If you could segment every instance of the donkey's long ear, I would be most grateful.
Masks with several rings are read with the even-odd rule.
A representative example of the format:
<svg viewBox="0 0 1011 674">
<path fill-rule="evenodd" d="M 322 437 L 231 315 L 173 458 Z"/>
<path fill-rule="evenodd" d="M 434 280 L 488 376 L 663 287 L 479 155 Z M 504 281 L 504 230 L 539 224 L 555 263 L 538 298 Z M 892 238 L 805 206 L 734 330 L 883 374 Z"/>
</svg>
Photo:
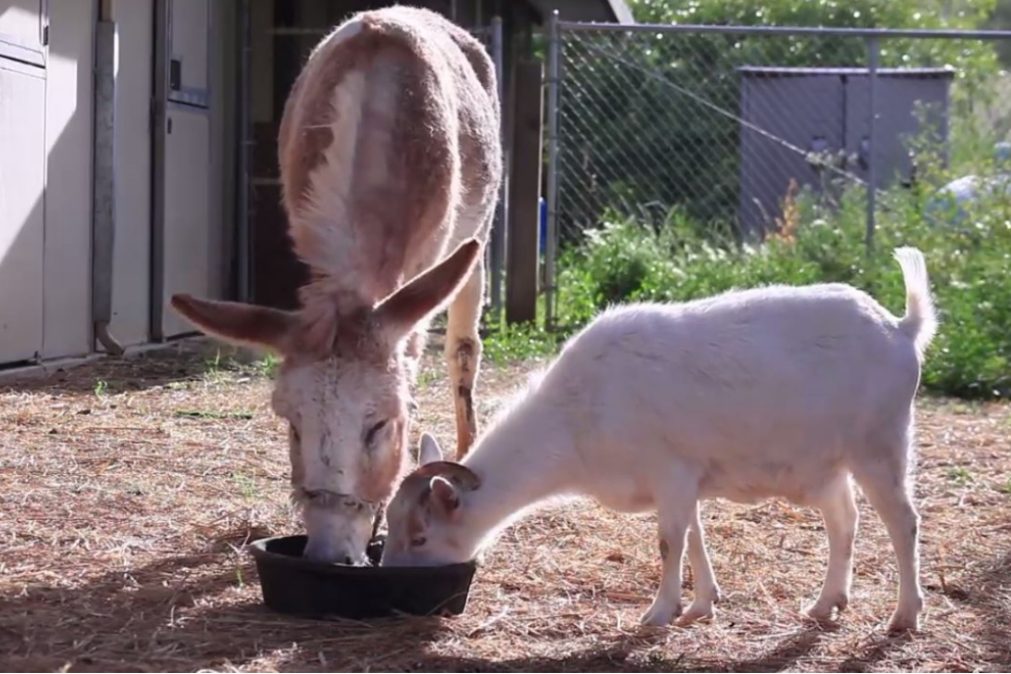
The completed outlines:
<svg viewBox="0 0 1011 674">
<path fill-rule="evenodd" d="M 397 341 L 411 332 L 418 323 L 446 306 L 469 276 L 481 249 L 481 244 L 473 237 L 461 244 L 455 251 L 442 261 L 416 277 L 376 306 L 373 313 L 390 342 Z"/>
<path fill-rule="evenodd" d="M 241 303 L 198 299 L 186 294 L 176 294 L 171 299 L 172 307 L 203 332 L 232 343 L 268 348 L 280 352 L 286 352 L 292 341 L 297 323 L 296 314 L 272 308 Z"/>
</svg>

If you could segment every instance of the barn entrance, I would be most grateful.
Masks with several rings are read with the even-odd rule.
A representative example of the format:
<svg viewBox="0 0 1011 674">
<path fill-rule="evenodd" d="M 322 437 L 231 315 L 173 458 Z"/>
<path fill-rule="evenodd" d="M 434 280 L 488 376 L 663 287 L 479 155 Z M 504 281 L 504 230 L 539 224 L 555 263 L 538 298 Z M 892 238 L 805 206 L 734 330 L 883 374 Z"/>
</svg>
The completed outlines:
<svg viewBox="0 0 1011 674">
<path fill-rule="evenodd" d="M 365 0 L 249 0 L 249 99 L 250 121 L 248 129 L 251 150 L 249 160 L 248 198 L 250 241 L 249 299 L 255 303 L 284 308 L 293 308 L 297 302 L 297 288 L 308 278 L 305 268 L 294 256 L 287 235 L 287 223 L 281 204 L 281 193 L 277 160 L 277 136 L 285 102 L 292 86 L 313 47 L 338 24 L 353 13 L 385 6 L 390 3 Z M 466 27 L 485 25 L 502 2 L 451 0 L 431 0 L 413 3 L 439 12 Z"/>
</svg>

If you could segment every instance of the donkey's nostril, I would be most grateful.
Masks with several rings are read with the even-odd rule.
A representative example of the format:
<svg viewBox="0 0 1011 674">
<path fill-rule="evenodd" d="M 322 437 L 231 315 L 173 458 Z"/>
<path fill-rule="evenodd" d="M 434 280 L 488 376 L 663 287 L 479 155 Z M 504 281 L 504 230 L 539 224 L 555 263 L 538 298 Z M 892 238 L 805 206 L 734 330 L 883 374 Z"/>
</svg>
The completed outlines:
<svg viewBox="0 0 1011 674">
<path fill-rule="evenodd" d="M 353 560 L 351 556 L 347 555 L 345 555 L 343 559 L 343 564 L 347 565 L 351 565 L 353 564 Z"/>
</svg>

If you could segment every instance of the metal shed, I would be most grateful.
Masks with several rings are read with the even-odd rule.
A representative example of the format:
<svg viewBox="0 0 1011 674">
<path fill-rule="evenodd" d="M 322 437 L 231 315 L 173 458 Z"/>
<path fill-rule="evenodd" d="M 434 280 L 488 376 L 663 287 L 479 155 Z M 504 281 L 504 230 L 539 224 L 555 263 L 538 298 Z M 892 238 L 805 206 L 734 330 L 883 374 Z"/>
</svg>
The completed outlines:
<svg viewBox="0 0 1011 674">
<path fill-rule="evenodd" d="M 846 171 L 866 181 L 873 161 L 876 187 L 881 188 L 910 177 L 911 167 L 907 143 L 909 137 L 929 130 L 943 149 L 947 141 L 949 90 L 955 71 L 948 68 L 881 68 L 876 71 L 875 110 L 875 148 L 870 148 L 870 84 L 868 68 L 821 68 L 741 67 L 740 186 L 739 218 L 743 232 L 761 233 L 780 212 L 780 205 L 792 179 L 800 186 L 820 186 L 821 178 L 804 154 L 808 152 L 844 153 L 854 159 L 843 166 Z M 916 112 L 921 105 L 926 115 L 922 127 Z"/>
</svg>

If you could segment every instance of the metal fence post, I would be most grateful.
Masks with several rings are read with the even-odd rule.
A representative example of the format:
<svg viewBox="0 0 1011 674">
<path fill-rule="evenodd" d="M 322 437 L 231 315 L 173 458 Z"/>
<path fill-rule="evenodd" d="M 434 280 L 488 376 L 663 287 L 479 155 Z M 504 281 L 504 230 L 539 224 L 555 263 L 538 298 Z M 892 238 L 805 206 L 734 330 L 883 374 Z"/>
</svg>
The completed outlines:
<svg viewBox="0 0 1011 674">
<path fill-rule="evenodd" d="M 491 308 L 496 321 L 501 318 L 502 302 L 502 276 L 504 265 L 505 242 L 507 224 L 506 203 L 507 199 L 506 188 L 508 171 L 504 165 L 499 189 L 499 193 L 494 222 L 490 236 L 490 282 Z M 501 16 L 494 16 L 491 21 L 490 47 L 495 70 L 500 108 L 504 108 L 504 71 L 503 23 Z M 500 142 L 505 146 L 504 124 L 500 124 Z"/>
<path fill-rule="evenodd" d="M 865 245 L 868 253 L 873 252 L 876 212 L 876 163 L 875 159 L 876 143 L 876 89 L 880 47 L 879 40 L 877 36 L 872 36 L 867 39 L 869 69 L 868 96 L 869 102 L 868 171 L 867 204 Z"/>
<path fill-rule="evenodd" d="M 239 179 L 238 190 L 236 247 L 238 252 L 237 267 L 237 300 L 248 302 L 253 299 L 251 224 L 254 215 L 251 204 L 252 155 L 255 145 L 250 111 L 252 104 L 250 68 L 252 55 L 251 0 L 241 0 L 239 8 L 240 18 L 240 52 L 238 68 L 239 109 L 237 113 L 239 130 L 238 167 Z"/>
<path fill-rule="evenodd" d="M 556 316 L 556 271 L 558 196 L 558 124 L 560 43 L 558 10 L 554 10 L 549 19 L 547 62 L 547 149 L 548 161 L 546 183 L 547 224 L 545 254 L 545 323 L 549 329 L 554 327 Z"/>
</svg>

